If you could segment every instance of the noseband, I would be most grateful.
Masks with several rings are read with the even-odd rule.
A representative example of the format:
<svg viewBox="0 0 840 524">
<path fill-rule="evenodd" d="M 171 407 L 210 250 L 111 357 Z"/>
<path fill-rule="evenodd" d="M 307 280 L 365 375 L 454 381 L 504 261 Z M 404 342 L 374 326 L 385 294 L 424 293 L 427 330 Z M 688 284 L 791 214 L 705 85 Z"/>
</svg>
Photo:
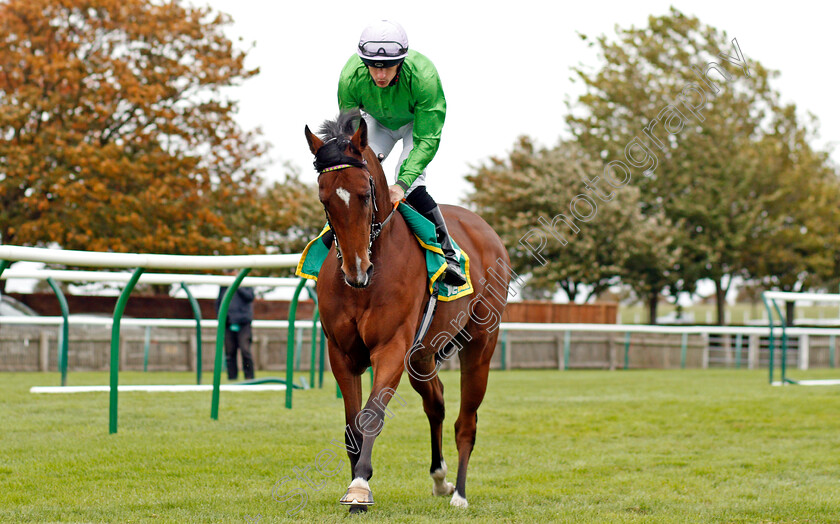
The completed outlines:
<svg viewBox="0 0 840 524">
<path fill-rule="evenodd" d="M 329 172 L 341 170 L 352 167 L 361 167 L 368 175 L 371 192 L 371 197 L 373 204 L 373 208 L 371 214 L 371 223 L 368 250 L 368 257 L 370 257 L 373 242 L 380 236 L 382 229 L 390 220 L 396 211 L 397 205 L 395 205 L 385 220 L 380 223 L 374 220 L 378 209 L 376 201 L 375 186 L 372 176 L 366 166 L 367 162 L 362 159 L 361 166 L 350 164 L 340 164 L 321 169 L 319 175 Z M 333 235 L 336 248 L 337 259 L 342 260 L 342 255 L 338 240 L 337 235 Z M 330 221 L 329 213 L 325 206 L 325 213 L 328 225 L 333 232 L 336 232 Z"/>
</svg>

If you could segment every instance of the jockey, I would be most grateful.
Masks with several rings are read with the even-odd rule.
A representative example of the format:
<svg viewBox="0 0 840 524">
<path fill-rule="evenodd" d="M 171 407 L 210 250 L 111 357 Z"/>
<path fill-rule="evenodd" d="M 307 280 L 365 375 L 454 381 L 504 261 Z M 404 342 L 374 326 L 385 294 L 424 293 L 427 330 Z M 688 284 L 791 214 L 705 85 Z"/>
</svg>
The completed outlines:
<svg viewBox="0 0 840 524">
<path fill-rule="evenodd" d="M 406 33 L 398 23 L 384 20 L 368 26 L 362 33 L 356 53 L 348 61 L 341 72 L 338 89 L 338 104 L 341 111 L 360 108 L 367 125 L 369 145 L 381 161 L 390 154 L 397 141 L 402 140 L 403 148 L 397 167 L 395 184 L 389 187 L 391 204 L 395 204 L 403 199 L 436 226 L 437 236 L 448 265 L 442 279 L 443 283 L 459 287 L 466 283 L 441 212 L 437 204 L 425 188 L 426 167 L 432 160 L 439 147 L 441 133 L 445 118 L 446 102 L 437 70 L 428 58 L 409 48 Z"/>
</svg>

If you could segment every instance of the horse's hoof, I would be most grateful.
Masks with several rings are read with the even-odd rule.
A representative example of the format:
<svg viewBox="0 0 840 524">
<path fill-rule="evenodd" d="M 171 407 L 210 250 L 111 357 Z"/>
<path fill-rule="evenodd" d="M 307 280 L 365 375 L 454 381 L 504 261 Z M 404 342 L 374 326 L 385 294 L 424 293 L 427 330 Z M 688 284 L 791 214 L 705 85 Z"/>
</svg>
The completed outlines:
<svg viewBox="0 0 840 524">
<path fill-rule="evenodd" d="M 368 507 L 363 505 L 351 505 L 349 511 L 350 515 L 355 514 L 365 513 L 368 511 Z"/>
<path fill-rule="evenodd" d="M 348 488 L 345 494 L 340 500 L 340 504 L 347 505 L 373 505 L 374 503 L 369 485 L 367 481 L 361 478 L 355 478 Z"/>
<path fill-rule="evenodd" d="M 433 487 L 433 496 L 444 496 L 453 494 L 455 490 L 454 484 L 445 481 L 439 484 L 436 481 Z"/>
<path fill-rule="evenodd" d="M 442 496 L 454 494 L 455 487 L 452 483 L 446 482 L 445 478 L 448 471 L 445 461 L 441 461 L 440 467 L 434 471 L 430 473 L 434 483 L 432 492 L 434 496 Z"/>
<path fill-rule="evenodd" d="M 463 497 L 462 497 L 456 492 L 455 492 L 449 504 L 454 507 L 467 508 L 468 504 L 467 500 Z"/>
</svg>

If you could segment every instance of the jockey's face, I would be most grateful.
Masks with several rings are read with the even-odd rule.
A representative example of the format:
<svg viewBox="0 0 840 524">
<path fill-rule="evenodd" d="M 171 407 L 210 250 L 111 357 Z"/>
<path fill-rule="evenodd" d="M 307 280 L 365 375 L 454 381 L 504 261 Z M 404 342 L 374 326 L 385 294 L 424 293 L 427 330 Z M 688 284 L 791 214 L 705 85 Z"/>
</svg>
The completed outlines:
<svg viewBox="0 0 840 524">
<path fill-rule="evenodd" d="M 369 71 L 374 81 L 378 87 L 383 88 L 388 86 L 397 74 L 398 65 L 386 68 L 376 68 L 372 66 L 368 66 Z"/>
</svg>

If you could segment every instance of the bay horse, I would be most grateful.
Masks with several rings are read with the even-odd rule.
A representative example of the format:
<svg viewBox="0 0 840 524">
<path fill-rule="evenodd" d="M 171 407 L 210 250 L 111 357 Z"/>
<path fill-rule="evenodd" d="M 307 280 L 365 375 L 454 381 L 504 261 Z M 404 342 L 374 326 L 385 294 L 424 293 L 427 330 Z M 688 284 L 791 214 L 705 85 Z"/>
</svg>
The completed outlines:
<svg viewBox="0 0 840 524">
<path fill-rule="evenodd" d="M 316 287 L 322 326 L 327 338 L 330 364 L 343 396 L 346 423 L 345 440 L 351 468 L 351 483 L 340 503 L 350 506 L 350 513 L 363 512 L 374 501 L 369 483 L 373 472 L 371 458 L 374 442 L 384 425 L 387 403 L 394 395 L 404 369 L 408 371 L 411 386 L 420 394 L 431 429 L 431 474 L 434 496 L 452 495 L 451 506 L 466 507 L 466 471 L 476 436 L 477 412 L 486 392 L 490 363 L 498 336 L 498 325 L 506 303 L 510 277 L 508 253 L 495 231 L 479 216 L 461 207 L 441 205 L 449 230 L 462 250 L 470 256 L 468 270 L 475 293 L 449 302 L 438 302 L 434 318 L 421 344 L 412 344 L 430 296 L 424 253 L 401 214 L 390 203 L 388 183 L 376 154 L 368 145 L 366 124 L 357 111 L 342 114 L 334 121 L 326 121 L 320 130 L 321 139 L 305 127 L 305 135 L 318 171 L 319 196 L 336 239 L 320 271 Z M 443 457 L 441 443 L 444 414 L 443 386 L 436 374 L 442 361 L 457 352 L 460 360 L 461 408 L 454 426 L 458 453 L 457 485 L 446 482 L 447 467 Z M 373 366 L 373 387 L 363 410 L 361 374 Z"/>
</svg>

